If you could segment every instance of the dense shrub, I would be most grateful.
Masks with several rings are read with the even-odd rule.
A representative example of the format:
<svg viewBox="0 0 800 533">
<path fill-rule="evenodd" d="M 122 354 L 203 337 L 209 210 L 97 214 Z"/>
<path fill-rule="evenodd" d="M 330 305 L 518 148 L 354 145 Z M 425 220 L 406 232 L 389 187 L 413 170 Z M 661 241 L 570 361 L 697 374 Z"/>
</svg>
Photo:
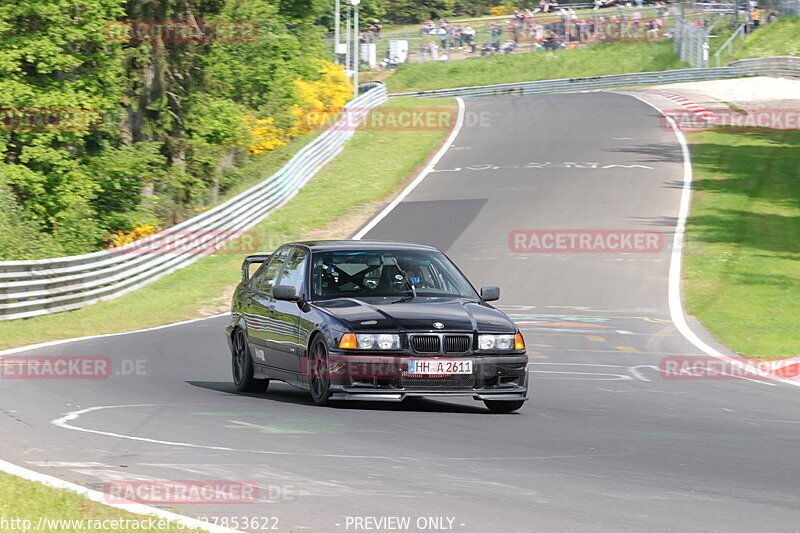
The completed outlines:
<svg viewBox="0 0 800 533">
<path fill-rule="evenodd" d="M 307 114 L 316 107 L 334 114 L 353 92 L 339 67 L 320 60 L 328 55 L 322 36 L 324 29 L 314 23 L 328 3 L 319 1 L 241 0 L 192 1 L 188 0 L 31 0 L 0 5 L 0 177 L 2 200 L 0 259 L 84 253 L 143 233 L 141 228 L 165 227 L 197 213 L 216 201 L 245 177 L 235 170 L 249 155 L 268 151 L 309 130 Z M 240 27 L 254 29 L 242 38 L 202 40 L 135 38 L 125 19 L 152 21 L 242 21 Z M 29 128 L 32 113 L 37 116 L 35 126 Z"/>
</svg>

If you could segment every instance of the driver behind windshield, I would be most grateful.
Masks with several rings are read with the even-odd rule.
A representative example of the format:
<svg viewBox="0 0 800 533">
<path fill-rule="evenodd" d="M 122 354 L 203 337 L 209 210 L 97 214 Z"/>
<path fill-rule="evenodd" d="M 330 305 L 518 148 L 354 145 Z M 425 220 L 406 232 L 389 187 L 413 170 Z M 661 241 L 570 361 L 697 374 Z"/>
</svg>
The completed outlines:
<svg viewBox="0 0 800 533">
<path fill-rule="evenodd" d="M 336 252 L 318 252 L 313 259 L 313 294 L 314 298 L 412 297 L 416 297 L 418 290 L 422 289 L 425 296 L 474 297 L 475 295 L 470 285 L 441 253 L 423 254 L 416 252 L 397 254 L 390 252 Z"/>
</svg>

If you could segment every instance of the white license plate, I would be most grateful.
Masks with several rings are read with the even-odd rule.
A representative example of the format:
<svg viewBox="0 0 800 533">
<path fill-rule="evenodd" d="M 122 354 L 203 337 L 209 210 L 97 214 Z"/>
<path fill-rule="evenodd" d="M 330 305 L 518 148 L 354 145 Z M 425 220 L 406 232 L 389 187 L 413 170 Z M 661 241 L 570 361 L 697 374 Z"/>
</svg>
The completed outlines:
<svg viewBox="0 0 800 533">
<path fill-rule="evenodd" d="M 440 375 L 463 374 L 473 374 L 473 360 L 441 360 L 433 359 L 431 360 L 410 360 L 408 364 L 408 375 Z"/>
</svg>

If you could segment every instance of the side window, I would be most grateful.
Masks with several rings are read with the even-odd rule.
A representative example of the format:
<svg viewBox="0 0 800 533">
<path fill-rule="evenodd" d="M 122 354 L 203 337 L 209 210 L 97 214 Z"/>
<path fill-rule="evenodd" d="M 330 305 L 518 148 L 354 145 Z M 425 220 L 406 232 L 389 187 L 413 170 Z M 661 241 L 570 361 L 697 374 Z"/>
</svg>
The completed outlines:
<svg viewBox="0 0 800 533">
<path fill-rule="evenodd" d="M 295 287 L 298 294 L 302 293 L 305 277 L 308 252 L 304 249 L 300 248 L 295 248 L 294 252 L 286 263 L 286 267 L 279 280 L 275 285 L 287 285 Z"/>
<path fill-rule="evenodd" d="M 270 262 L 266 268 L 261 271 L 255 276 L 253 289 L 264 293 L 271 294 L 274 282 L 285 262 L 288 254 L 291 248 L 287 247 L 281 249 L 273 255 Z"/>
</svg>

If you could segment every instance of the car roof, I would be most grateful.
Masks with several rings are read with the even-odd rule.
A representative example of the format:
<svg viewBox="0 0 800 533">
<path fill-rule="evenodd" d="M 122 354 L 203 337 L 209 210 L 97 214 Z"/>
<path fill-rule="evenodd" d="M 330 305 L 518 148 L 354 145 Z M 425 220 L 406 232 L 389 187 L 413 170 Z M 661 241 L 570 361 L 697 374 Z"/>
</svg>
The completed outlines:
<svg viewBox="0 0 800 533">
<path fill-rule="evenodd" d="M 437 248 L 425 245 L 388 241 L 336 240 L 319 240 L 317 241 L 299 241 L 290 244 L 302 245 L 309 248 L 313 251 L 362 250 L 366 251 L 373 250 L 408 250 L 431 251 L 439 251 Z"/>
</svg>

